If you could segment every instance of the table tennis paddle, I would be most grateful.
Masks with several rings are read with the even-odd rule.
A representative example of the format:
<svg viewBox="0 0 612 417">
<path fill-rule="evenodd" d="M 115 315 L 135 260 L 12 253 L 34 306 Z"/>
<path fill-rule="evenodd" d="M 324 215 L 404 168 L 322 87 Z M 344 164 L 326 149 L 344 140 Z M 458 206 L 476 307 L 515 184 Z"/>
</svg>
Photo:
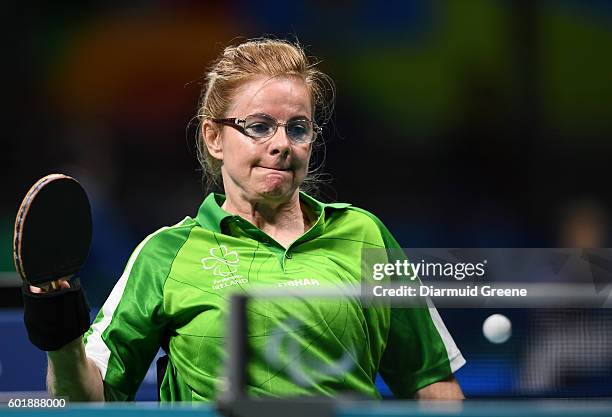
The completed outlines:
<svg viewBox="0 0 612 417">
<path fill-rule="evenodd" d="M 35 286 L 42 286 L 46 283 L 50 283 L 52 288 L 59 288 L 59 278 L 69 278 L 78 272 L 85 262 L 89 251 L 92 235 L 91 207 L 85 191 L 78 181 L 71 177 L 61 174 L 51 174 L 40 179 L 29 189 L 20 206 L 15 223 L 13 246 L 13 255 L 16 269 L 26 283 Z"/>
</svg>

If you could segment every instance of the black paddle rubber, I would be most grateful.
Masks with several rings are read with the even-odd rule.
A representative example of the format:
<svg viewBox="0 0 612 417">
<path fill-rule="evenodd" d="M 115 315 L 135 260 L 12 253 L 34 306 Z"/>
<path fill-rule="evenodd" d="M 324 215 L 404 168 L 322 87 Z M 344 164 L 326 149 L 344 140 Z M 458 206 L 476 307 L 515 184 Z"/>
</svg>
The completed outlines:
<svg viewBox="0 0 612 417">
<path fill-rule="evenodd" d="M 33 185 L 23 199 L 16 218 L 13 245 L 13 253 L 16 270 L 26 282 L 32 285 L 40 284 L 76 274 L 85 262 L 89 251 L 92 235 L 92 224 L 90 204 L 86 192 L 74 178 L 61 174 L 52 174 L 42 178 Z"/>
</svg>

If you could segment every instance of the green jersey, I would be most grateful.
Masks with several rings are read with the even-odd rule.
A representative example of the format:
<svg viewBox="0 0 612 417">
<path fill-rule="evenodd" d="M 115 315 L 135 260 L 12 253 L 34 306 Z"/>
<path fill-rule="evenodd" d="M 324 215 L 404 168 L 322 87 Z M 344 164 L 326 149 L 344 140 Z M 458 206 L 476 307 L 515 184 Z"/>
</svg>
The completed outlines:
<svg viewBox="0 0 612 417">
<path fill-rule="evenodd" d="M 210 193 L 194 218 L 187 217 L 176 225 L 163 228 L 150 235 L 134 250 L 122 275 L 84 338 L 87 356 L 97 364 L 104 380 L 106 399 L 128 400 L 133 398 L 160 346 L 164 347 L 169 357 L 168 367 L 160 388 L 161 401 L 213 400 L 223 376 L 223 364 L 227 357 L 226 333 L 229 295 L 237 291 L 291 288 L 292 293 L 312 287 L 337 288 L 361 284 L 362 250 L 372 248 L 399 248 L 398 244 L 385 227 L 374 215 L 345 203 L 324 204 L 301 192 L 300 199 L 318 216 L 312 227 L 286 248 L 249 222 L 222 210 L 224 196 Z M 448 377 L 465 362 L 433 306 L 418 308 L 365 307 L 356 298 L 322 299 L 260 299 L 249 303 L 248 312 L 250 355 L 248 366 L 248 390 L 250 394 L 275 396 L 316 395 L 334 396 L 341 392 L 352 391 L 374 398 L 380 398 L 375 386 L 376 373 L 380 373 L 396 397 L 411 397 L 420 388 Z"/>
</svg>

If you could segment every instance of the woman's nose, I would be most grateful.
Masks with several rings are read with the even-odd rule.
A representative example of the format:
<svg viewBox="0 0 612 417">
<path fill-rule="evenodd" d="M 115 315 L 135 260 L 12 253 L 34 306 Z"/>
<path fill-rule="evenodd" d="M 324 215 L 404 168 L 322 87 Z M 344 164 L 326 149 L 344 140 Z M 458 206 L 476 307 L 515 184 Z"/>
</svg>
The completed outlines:
<svg viewBox="0 0 612 417">
<path fill-rule="evenodd" d="M 291 149 L 291 142 L 286 133 L 285 126 L 279 125 L 277 130 L 274 135 L 270 138 L 269 143 L 269 150 L 270 154 L 275 155 L 279 154 L 284 155 L 288 154 Z"/>
</svg>

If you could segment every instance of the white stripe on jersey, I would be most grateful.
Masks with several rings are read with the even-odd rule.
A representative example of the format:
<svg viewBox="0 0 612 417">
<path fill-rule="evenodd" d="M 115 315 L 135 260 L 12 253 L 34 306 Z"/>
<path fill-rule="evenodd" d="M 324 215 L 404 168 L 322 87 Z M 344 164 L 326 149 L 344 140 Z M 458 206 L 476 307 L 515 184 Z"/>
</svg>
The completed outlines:
<svg viewBox="0 0 612 417">
<path fill-rule="evenodd" d="M 444 345 L 447 352 L 451 370 L 454 373 L 466 363 L 466 361 L 459 350 L 443 322 L 437 310 L 431 301 L 429 297 L 426 298 L 430 315 L 435 326 L 442 339 Z"/>
<path fill-rule="evenodd" d="M 116 309 L 122 297 L 133 266 L 142 249 L 151 238 L 163 231 L 182 225 L 188 218 L 188 216 L 180 222 L 172 226 L 164 227 L 147 236 L 136 248 L 130 257 L 124 271 L 102 308 L 103 316 L 102 320 L 92 325 L 92 332 L 87 338 L 87 342 L 85 346 L 86 356 L 94 361 L 101 373 L 102 378 L 104 381 L 107 372 L 109 359 L 111 354 L 110 350 L 103 340 L 102 335 L 110 324 Z"/>
</svg>

